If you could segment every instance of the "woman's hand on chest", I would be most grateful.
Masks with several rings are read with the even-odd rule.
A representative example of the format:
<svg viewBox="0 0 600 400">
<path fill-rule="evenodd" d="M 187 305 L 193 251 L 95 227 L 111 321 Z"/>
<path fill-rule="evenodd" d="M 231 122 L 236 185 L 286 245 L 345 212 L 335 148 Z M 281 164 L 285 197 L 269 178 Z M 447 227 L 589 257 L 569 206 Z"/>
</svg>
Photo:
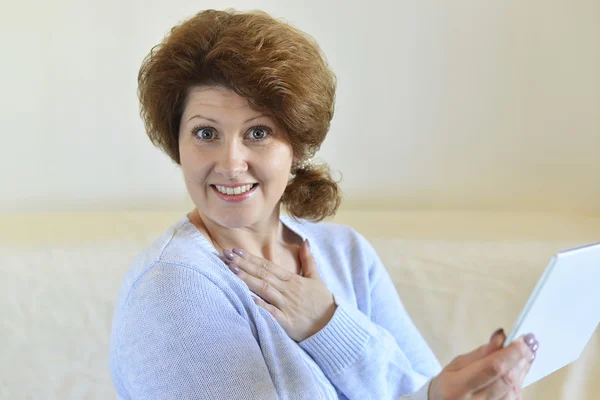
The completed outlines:
<svg viewBox="0 0 600 400">
<path fill-rule="evenodd" d="M 304 241 L 300 248 L 299 255 L 303 276 L 297 274 L 270 261 L 246 252 L 240 249 L 224 250 L 223 255 L 229 267 L 238 277 L 244 281 L 251 291 L 257 294 L 262 299 L 254 299 L 257 305 L 267 310 L 278 322 L 290 337 L 296 341 L 301 342 L 324 328 L 331 319 L 337 307 L 332 294 L 320 277 L 314 259 L 311 254 L 308 241 Z"/>
</svg>

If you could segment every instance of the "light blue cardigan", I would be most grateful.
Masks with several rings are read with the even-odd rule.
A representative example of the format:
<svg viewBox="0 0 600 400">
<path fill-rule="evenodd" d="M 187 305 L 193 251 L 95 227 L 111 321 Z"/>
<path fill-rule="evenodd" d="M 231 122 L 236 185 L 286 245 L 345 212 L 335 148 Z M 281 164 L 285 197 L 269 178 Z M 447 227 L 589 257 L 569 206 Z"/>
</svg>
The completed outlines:
<svg viewBox="0 0 600 400">
<path fill-rule="evenodd" d="M 440 372 L 440 365 L 405 311 L 388 274 L 371 245 L 351 228 L 330 223 L 313 223 L 282 217 L 281 222 L 304 239 L 308 238 L 322 279 L 333 294 L 338 307 L 331 321 L 321 331 L 299 343 L 291 339 L 268 312 L 256 305 L 248 288 L 218 257 L 215 249 L 185 216 L 134 260 L 122 284 L 113 319 L 110 349 L 110 367 L 118 399 L 348 399 L 397 399 L 405 394 L 407 399 L 427 400 L 428 380 Z"/>
</svg>

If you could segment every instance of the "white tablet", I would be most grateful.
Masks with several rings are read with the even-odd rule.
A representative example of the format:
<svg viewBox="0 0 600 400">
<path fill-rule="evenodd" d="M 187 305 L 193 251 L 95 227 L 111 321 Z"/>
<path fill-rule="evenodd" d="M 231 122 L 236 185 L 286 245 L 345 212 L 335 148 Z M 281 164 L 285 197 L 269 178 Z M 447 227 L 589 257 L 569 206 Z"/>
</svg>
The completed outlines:
<svg viewBox="0 0 600 400">
<path fill-rule="evenodd" d="M 560 252 L 553 257 L 537 284 L 504 344 L 505 347 L 517 338 L 528 333 L 533 333 L 540 344 L 536 358 L 524 382 L 523 388 L 539 380 L 574 361 L 580 356 L 600 321 L 600 243 Z"/>
</svg>

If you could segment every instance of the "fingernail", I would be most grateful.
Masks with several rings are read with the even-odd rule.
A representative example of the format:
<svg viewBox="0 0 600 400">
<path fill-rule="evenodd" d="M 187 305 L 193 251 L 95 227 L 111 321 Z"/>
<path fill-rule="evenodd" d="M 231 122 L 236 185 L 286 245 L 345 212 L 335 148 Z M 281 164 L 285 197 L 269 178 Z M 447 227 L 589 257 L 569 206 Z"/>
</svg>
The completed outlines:
<svg viewBox="0 0 600 400">
<path fill-rule="evenodd" d="M 305 239 L 305 241 L 307 245 L 308 249 L 310 249 L 310 243 L 308 239 Z"/>
<path fill-rule="evenodd" d="M 536 357 L 536 353 L 533 353 L 533 354 L 530 361 L 532 363 L 534 361 Z"/>
<path fill-rule="evenodd" d="M 222 251 L 224 255 L 227 260 L 233 261 L 235 257 L 233 253 L 230 251 L 226 249 Z"/>
<path fill-rule="evenodd" d="M 539 347 L 539 343 L 536 339 L 532 346 L 530 346 L 530 349 L 535 353 L 536 353 Z"/>
<path fill-rule="evenodd" d="M 239 275 L 241 271 L 240 270 L 238 267 L 232 264 L 228 264 L 228 265 L 230 269 L 234 274 Z"/>
<path fill-rule="evenodd" d="M 243 250 L 236 248 L 234 248 L 233 251 L 233 253 L 237 254 L 238 256 L 243 257 L 245 256 L 245 252 Z"/>
<path fill-rule="evenodd" d="M 501 334 L 505 333 L 504 332 L 503 328 L 500 328 L 494 332 L 491 336 L 489 341 L 492 342 L 492 341 L 496 335 Z"/>
<path fill-rule="evenodd" d="M 531 348 L 534 343 L 535 341 L 536 343 L 535 335 L 532 333 L 528 333 L 524 338 L 525 343 Z"/>
</svg>

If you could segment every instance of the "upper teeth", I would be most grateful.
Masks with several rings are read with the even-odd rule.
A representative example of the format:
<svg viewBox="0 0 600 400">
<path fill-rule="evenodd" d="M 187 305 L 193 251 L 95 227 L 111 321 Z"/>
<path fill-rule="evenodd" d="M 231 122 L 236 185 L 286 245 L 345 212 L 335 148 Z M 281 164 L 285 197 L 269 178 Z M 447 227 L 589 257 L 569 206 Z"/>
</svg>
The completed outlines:
<svg viewBox="0 0 600 400">
<path fill-rule="evenodd" d="M 253 186 L 252 184 L 247 184 L 249 185 L 239 186 L 234 188 L 217 185 L 215 185 L 218 191 L 224 194 L 231 195 L 237 195 L 241 194 L 250 190 Z"/>
</svg>

